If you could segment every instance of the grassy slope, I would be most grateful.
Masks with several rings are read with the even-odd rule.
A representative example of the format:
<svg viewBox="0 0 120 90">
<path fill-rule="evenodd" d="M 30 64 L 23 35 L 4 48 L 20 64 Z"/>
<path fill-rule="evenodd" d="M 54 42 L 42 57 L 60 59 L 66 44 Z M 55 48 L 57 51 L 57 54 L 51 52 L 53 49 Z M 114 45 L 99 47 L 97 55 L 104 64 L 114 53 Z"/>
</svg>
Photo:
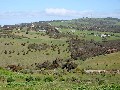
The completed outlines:
<svg viewBox="0 0 120 90">
<path fill-rule="evenodd" d="M 95 90 L 100 87 L 102 89 L 103 86 L 108 89 L 109 86 L 100 85 L 99 87 L 98 82 L 97 80 L 96 82 L 96 78 L 98 78 L 105 81 L 105 84 L 109 84 L 113 83 L 117 84 L 120 83 L 119 78 L 120 80 L 120 76 L 118 75 L 115 76 L 107 75 L 104 77 L 101 75 L 85 75 L 87 74 L 82 75 L 81 73 L 67 73 L 69 72 L 64 73 L 60 71 L 57 71 L 60 73 L 57 75 L 50 74 L 49 77 L 48 75 L 40 74 L 34 74 L 32 75 L 15 73 L 1 69 L 0 70 L 0 90 L 71 90 L 75 89 L 74 90 L 78 89 L 78 88 L 82 90 L 83 88 L 87 90 Z M 23 47 L 22 45 L 21 47 L 21 43 L 29 41 L 29 43 L 36 43 L 36 42 L 40 44 L 40 43 L 45 42 L 49 44 L 52 44 L 50 43 L 52 40 L 53 44 L 54 44 L 60 45 L 58 44 L 64 44 L 66 45 L 64 46 L 60 46 L 61 51 L 62 50 L 65 50 L 67 46 L 67 44 L 65 43 L 66 39 L 54 39 L 50 38 L 47 36 L 36 35 L 34 32 L 31 32 L 31 33 L 27 35 L 30 39 L 21 39 L 1 38 L 0 41 L 0 52 L 4 51 L 5 50 L 15 50 L 15 53 L 10 55 L 9 54 L 5 55 L 4 53 L 0 54 L 1 67 L 4 63 L 4 65 L 8 64 L 21 63 L 28 65 L 36 62 L 42 62 L 49 59 L 50 60 L 52 60 L 56 58 L 56 57 L 67 58 L 69 57 L 69 54 L 66 52 L 62 53 L 59 55 L 58 56 L 57 52 L 53 52 L 49 49 L 48 48 L 47 52 L 50 52 L 50 56 L 45 55 L 46 51 L 36 52 L 31 52 L 27 55 L 22 55 L 22 50 L 27 51 L 27 45 Z M 81 64 L 80 65 L 79 68 L 81 69 L 88 68 L 88 66 L 93 68 L 94 69 L 119 69 L 120 67 L 120 52 L 116 53 L 115 53 L 104 56 L 94 57 L 93 59 L 89 59 L 84 62 L 77 60 L 79 61 L 75 61 Z M 27 76 L 28 77 L 31 76 L 34 78 L 36 78 L 36 77 L 40 79 L 40 81 L 38 81 L 34 80 L 30 82 L 26 82 L 25 80 Z M 8 77 L 12 77 L 16 80 L 15 81 L 11 83 L 7 83 L 6 80 Z M 52 82 L 45 82 L 45 78 L 47 77 L 53 78 Z M 8 43 L 9 42 L 14 42 L 14 45 L 10 45 L 8 46 L 3 44 Z M 91 84 L 86 84 L 86 80 L 91 80 L 94 82 Z M 84 83 L 78 83 L 75 81 L 74 83 L 73 79 L 79 80 L 83 82 Z M 24 32 L 21 34 L 21 33 L 17 35 L 24 35 L 26 36 L 26 34 Z M 1 77 L 4 77 L 5 79 L 4 84 Z M 21 52 L 19 56 L 17 54 L 18 51 Z M 107 68 L 106 65 L 106 64 L 108 64 Z M 36 37 L 38 38 L 33 38 Z M 8 57 L 11 56 L 13 57 Z M 97 64 L 98 62 L 98 66 Z"/>
<path fill-rule="evenodd" d="M 38 35 L 34 32 L 30 32 L 29 34 L 25 34 L 25 32 L 21 32 L 19 33 L 13 33 L 16 35 L 23 36 L 21 35 L 28 37 L 28 38 L 18 39 L 14 38 L 16 39 L 8 38 L 0 38 L 0 47 L 1 45 L 0 50 L 0 66 L 6 66 L 8 64 L 16 64 L 20 63 L 24 65 L 28 65 L 38 62 L 43 62 L 47 60 L 52 61 L 56 59 L 57 58 L 67 58 L 69 57 L 69 53 L 66 52 L 68 51 L 62 52 L 62 51 L 66 49 L 68 45 L 66 43 L 66 38 L 57 39 L 49 38 L 49 36 L 45 35 L 47 36 L 41 36 L 41 33 L 38 34 Z M 37 44 L 47 43 L 49 45 L 53 44 L 56 45 L 56 44 L 58 45 L 62 53 L 58 54 L 57 48 L 56 51 L 52 51 L 51 48 L 46 49 L 48 50 L 43 50 L 39 52 L 40 51 L 35 52 L 35 51 L 27 53 L 29 54 L 23 55 L 24 54 L 22 53 L 27 52 L 28 49 L 27 48 L 28 44 L 30 44 L 31 43 L 39 43 Z M 12 45 L 5 45 L 5 43 L 9 43 L 11 42 L 14 44 Z M 9 54 L 9 51 L 13 51 L 14 49 L 15 53 Z M 21 45 L 21 43 L 26 43 L 26 45 L 24 46 Z M 59 46 L 59 44 L 65 44 L 65 46 Z M 5 50 L 7 50 L 7 54 L 4 53 Z M 20 55 L 17 55 L 17 54 L 19 51 Z M 46 55 L 46 53 L 48 53 L 51 55 Z M 31 39 L 28 39 L 29 37 Z M 29 43 L 26 42 L 30 41 L 29 42 Z M 52 44 L 51 42 L 52 40 Z M 21 51 L 25 51 L 23 52 Z"/>
<path fill-rule="evenodd" d="M 98 36 L 93 36 L 98 34 L 102 35 L 100 34 L 105 34 L 105 33 L 110 35 L 114 34 L 114 36 L 107 37 L 107 40 L 113 40 L 120 39 L 119 37 L 115 37 L 118 36 L 120 36 L 120 34 L 119 33 L 105 32 L 93 31 L 89 31 L 87 30 L 81 31 L 73 29 L 60 29 L 60 31 L 62 31 L 64 33 L 70 32 L 72 34 L 77 35 L 81 38 L 87 40 L 91 40 L 92 39 L 96 41 L 102 41 L 102 38 Z M 94 33 L 94 35 L 89 35 L 92 33 Z M 76 31 L 73 33 L 72 30 Z M 85 36 L 85 37 L 84 38 L 84 36 Z"/>
<path fill-rule="evenodd" d="M 92 68 L 90 69 L 99 69 L 97 70 L 104 69 L 118 69 L 119 71 L 120 67 L 120 52 L 115 53 L 109 54 L 105 56 L 100 56 L 88 59 L 81 64 L 80 67 L 81 68 L 88 69 Z"/>
<path fill-rule="evenodd" d="M 34 63 L 37 62 L 43 62 L 47 60 L 51 60 L 49 61 L 55 60 L 55 58 L 64 58 L 62 59 L 68 58 L 70 57 L 70 53 L 66 52 L 68 51 L 62 52 L 67 49 L 68 44 L 66 42 L 67 38 L 56 39 L 50 38 L 48 37 L 50 36 L 44 35 L 46 36 L 41 36 L 41 32 L 40 32 L 36 34 L 36 32 L 29 32 L 29 34 L 25 34 L 25 32 L 23 32 L 17 33 L 15 30 L 14 33 L 16 35 L 28 37 L 28 38 L 19 39 L 5 38 L 0 38 L 0 54 L 1 52 L 0 56 L 1 66 L 6 66 L 6 64 L 14 64 L 21 63 L 25 65 L 29 65 Z M 52 51 L 51 48 L 47 49 L 48 50 L 43 50 L 39 52 L 40 51 L 34 52 L 29 52 L 29 53 L 25 55 L 24 56 L 22 51 L 27 52 L 28 48 L 27 50 L 28 43 L 29 44 L 32 43 L 39 43 L 37 44 L 46 43 L 49 45 L 53 44 L 55 45 L 56 43 L 59 47 L 61 51 L 61 52 L 59 55 L 56 48 L 56 51 Z M 101 41 L 101 38 L 100 37 L 96 37 L 92 35 L 88 35 L 93 31 L 77 31 L 73 34 L 76 34 L 80 36 L 80 38 L 82 38 L 81 35 L 82 37 L 84 32 L 86 35 L 84 39 L 91 40 L 89 39 L 93 39 L 97 41 Z M 15 53 L 9 54 L 4 54 L 4 50 L 8 50 L 6 51 L 12 50 L 10 51 L 15 50 Z M 5 45 L 5 43 L 9 43 L 10 42 L 14 42 L 14 44 L 12 45 Z M 118 39 L 118 37 L 114 37 L 112 36 L 108 39 Z M 21 43 L 27 43 L 26 46 L 21 46 Z M 66 29 L 64 30 L 62 31 L 64 32 L 69 31 L 71 30 Z M 59 46 L 59 44 L 65 44 L 65 46 Z M 21 55 L 17 55 L 18 51 L 20 54 Z M 48 53 L 51 55 L 46 55 L 46 53 Z M 102 33 L 100 32 L 94 32 L 95 33 Z M 114 35 L 118 35 L 117 33 Z M 26 42 L 30 41 L 29 42 L 29 43 Z M 52 44 L 51 42 L 52 40 Z M 100 59 L 99 57 L 98 59 Z M 28 39 L 29 38 L 31 39 Z"/>
</svg>

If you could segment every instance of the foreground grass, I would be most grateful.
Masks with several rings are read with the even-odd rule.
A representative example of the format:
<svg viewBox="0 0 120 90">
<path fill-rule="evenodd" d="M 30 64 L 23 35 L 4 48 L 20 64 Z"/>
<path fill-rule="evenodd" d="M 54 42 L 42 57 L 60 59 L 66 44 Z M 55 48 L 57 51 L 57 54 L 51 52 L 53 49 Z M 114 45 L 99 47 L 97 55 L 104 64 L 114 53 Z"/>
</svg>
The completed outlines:
<svg viewBox="0 0 120 90">
<path fill-rule="evenodd" d="M 106 74 L 105 76 L 101 75 L 89 75 L 78 73 L 69 73 L 67 72 L 65 76 L 62 72 L 61 75 L 62 76 L 55 75 L 51 75 L 35 74 L 27 74 L 17 73 L 9 71 L 3 70 L 5 69 L 0 69 L 0 90 L 84 90 L 82 89 L 87 90 L 119 90 L 120 88 L 119 81 L 120 77 L 119 75 L 111 76 L 113 75 L 108 75 Z"/>
</svg>

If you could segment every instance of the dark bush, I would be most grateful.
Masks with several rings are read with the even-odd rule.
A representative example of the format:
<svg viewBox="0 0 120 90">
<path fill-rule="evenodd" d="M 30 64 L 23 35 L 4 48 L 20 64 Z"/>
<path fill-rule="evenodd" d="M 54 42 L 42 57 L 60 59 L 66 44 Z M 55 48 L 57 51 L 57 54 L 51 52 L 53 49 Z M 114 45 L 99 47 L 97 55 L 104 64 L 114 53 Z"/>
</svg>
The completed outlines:
<svg viewBox="0 0 120 90">
<path fill-rule="evenodd" d="M 16 80 L 12 77 L 10 77 L 8 78 L 7 79 L 8 84 L 10 82 L 14 82 Z"/>
<path fill-rule="evenodd" d="M 66 68 L 68 72 L 69 71 L 73 69 L 77 68 L 78 65 L 76 63 L 72 62 L 68 62 L 64 64 L 63 63 L 62 69 Z"/>
<path fill-rule="evenodd" d="M 53 77 L 47 76 L 49 77 L 45 77 L 44 80 L 46 82 L 53 82 L 54 81 Z"/>
<path fill-rule="evenodd" d="M 26 76 L 26 80 L 27 82 L 34 81 L 34 78 L 32 76 L 28 76 L 27 78 Z"/>
<path fill-rule="evenodd" d="M 35 77 L 35 81 L 41 81 L 41 78 L 39 77 Z"/>
</svg>

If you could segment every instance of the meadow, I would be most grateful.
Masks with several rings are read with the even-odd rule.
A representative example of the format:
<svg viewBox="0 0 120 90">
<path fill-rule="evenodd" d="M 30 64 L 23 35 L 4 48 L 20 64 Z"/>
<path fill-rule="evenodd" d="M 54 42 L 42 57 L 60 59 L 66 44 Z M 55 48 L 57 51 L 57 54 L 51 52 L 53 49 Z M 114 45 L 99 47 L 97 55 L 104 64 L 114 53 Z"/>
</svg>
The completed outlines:
<svg viewBox="0 0 120 90">
<path fill-rule="evenodd" d="M 67 72 L 67 69 L 58 68 L 54 69 L 38 69 L 37 71 L 34 65 L 36 63 L 42 63 L 46 61 L 52 62 L 57 59 L 61 59 L 64 61 L 71 58 L 71 53 L 69 49 L 69 44 L 66 42 L 71 38 L 67 36 L 65 36 L 61 37 L 56 39 L 57 38 L 52 38 L 44 32 L 32 31 L 32 30 L 27 33 L 26 34 L 26 29 L 20 30 L 16 30 L 14 29 L 10 35 L 15 37 L 13 37 L 5 36 L 2 32 L 1 30 L 0 34 L 4 36 L 0 37 L 0 84 L 0 90 L 120 90 L 120 73 L 115 73 L 112 71 L 116 70 L 120 70 L 120 51 L 118 51 L 114 53 L 102 55 L 97 56 L 88 58 L 84 61 L 80 59 L 75 60 L 71 59 L 78 65 L 78 67 Z M 111 35 L 104 40 L 108 40 L 106 41 L 114 40 L 118 40 L 119 42 L 120 37 L 120 33 L 108 32 L 92 31 L 86 30 L 82 30 L 70 29 L 62 28 L 58 30 L 63 34 L 66 35 L 70 34 L 68 35 L 79 36 L 76 38 L 83 39 L 86 41 L 90 41 L 92 40 L 96 42 L 103 42 L 103 38 L 100 35 L 104 34 Z M 10 70 L 9 70 L 5 68 L 9 65 L 19 65 L 23 67 L 24 69 L 17 72 Z M 87 73 L 83 70 L 90 70 L 88 69 L 95 70 L 111 70 L 111 72 L 109 73 Z M 41 49 L 39 50 L 31 49 L 31 51 L 28 47 L 30 44 L 35 45 L 39 45 Z M 57 22 L 51 24 L 58 25 L 62 23 L 56 23 Z"/>
</svg>

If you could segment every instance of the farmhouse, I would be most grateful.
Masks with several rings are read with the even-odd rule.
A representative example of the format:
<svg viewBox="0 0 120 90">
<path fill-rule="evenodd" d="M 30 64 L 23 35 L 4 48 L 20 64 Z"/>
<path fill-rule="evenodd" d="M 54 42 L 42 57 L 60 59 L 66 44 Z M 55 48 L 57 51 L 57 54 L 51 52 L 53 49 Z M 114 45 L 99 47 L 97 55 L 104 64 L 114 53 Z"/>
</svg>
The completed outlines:
<svg viewBox="0 0 120 90">
<path fill-rule="evenodd" d="M 71 32 L 75 32 L 75 30 L 71 30 Z"/>
<path fill-rule="evenodd" d="M 34 28 L 36 26 L 33 24 L 32 23 L 31 28 Z"/>
<path fill-rule="evenodd" d="M 46 32 L 45 28 L 44 30 L 39 30 L 39 32 Z"/>
<path fill-rule="evenodd" d="M 101 34 L 101 37 L 110 37 L 110 35 L 108 34 Z"/>
<path fill-rule="evenodd" d="M 102 34 L 101 33 L 101 37 L 106 37 L 108 35 Z"/>
</svg>

